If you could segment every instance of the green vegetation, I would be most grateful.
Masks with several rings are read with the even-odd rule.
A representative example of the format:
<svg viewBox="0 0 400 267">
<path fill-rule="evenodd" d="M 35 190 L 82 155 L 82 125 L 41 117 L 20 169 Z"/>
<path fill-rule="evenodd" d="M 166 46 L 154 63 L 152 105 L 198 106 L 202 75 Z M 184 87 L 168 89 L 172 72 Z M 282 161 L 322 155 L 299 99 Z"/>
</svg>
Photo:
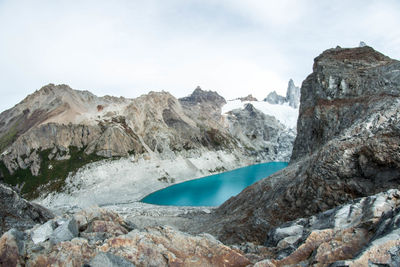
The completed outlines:
<svg viewBox="0 0 400 267">
<path fill-rule="evenodd" d="M 39 155 L 41 159 L 41 164 L 39 176 L 33 176 L 29 169 L 18 169 L 12 176 L 2 161 L 0 161 L 0 170 L 4 177 L 4 182 L 15 186 L 23 184 L 21 192 L 24 197 L 30 199 L 38 197 L 40 192 L 44 190 L 51 192 L 61 190 L 69 173 L 74 173 L 81 167 L 89 163 L 104 159 L 103 157 L 92 154 L 87 155 L 84 151 L 84 149 L 79 149 L 76 147 L 70 147 L 69 150 L 70 159 L 66 160 L 54 160 L 56 159 L 49 160 L 48 156 L 50 155 L 51 149 L 40 151 Z"/>
<path fill-rule="evenodd" d="M 15 141 L 18 136 L 18 124 L 20 123 L 19 119 L 17 122 L 13 124 L 10 128 L 4 135 L 0 137 L 0 153 L 4 151 L 5 147 L 6 148 Z"/>
</svg>

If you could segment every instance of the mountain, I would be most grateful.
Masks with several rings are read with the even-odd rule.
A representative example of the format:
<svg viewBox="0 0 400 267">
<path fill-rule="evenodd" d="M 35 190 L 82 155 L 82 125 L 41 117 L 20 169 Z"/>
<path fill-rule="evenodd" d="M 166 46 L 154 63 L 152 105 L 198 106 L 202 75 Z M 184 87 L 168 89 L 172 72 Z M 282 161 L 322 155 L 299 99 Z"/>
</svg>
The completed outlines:
<svg viewBox="0 0 400 267">
<path fill-rule="evenodd" d="M 300 110 L 297 126 L 297 134 L 289 167 L 247 188 L 221 205 L 211 216 L 210 220 L 201 231 L 212 233 L 224 242 L 233 243 L 246 241 L 265 242 L 268 231 L 285 222 L 314 215 L 350 201 L 356 198 L 369 196 L 393 188 L 399 188 L 400 180 L 400 158 L 397 151 L 400 140 L 399 124 L 400 120 L 400 62 L 383 55 L 370 47 L 346 49 L 339 48 L 327 50 L 315 59 L 312 72 L 302 84 Z"/>
<path fill-rule="evenodd" d="M 288 83 L 288 89 L 287 87 L 286 97 L 281 96 L 276 93 L 276 91 L 274 91 L 268 94 L 268 96 L 263 100 L 271 104 L 277 104 L 281 105 L 286 103 L 291 107 L 295 108 L 296 110 L 299 106 L 300 100 L 300 88 L 295 86 L 293 81 L 291 78 Z"/>
<path fill-rule="evenodd" d="M 99 161 L 130 158 L 134 161 L 144 158 L 152 162 L 163 160 L 185 159 L 202 157 L 215 158 L 216 165 L 212 169 L 205 166 L 182 165 L 189 173 L 187 179 L 206 175 L 216 170 L 225 170 L 260 161 L 269 161 L 274 160 L 289 161 L 295 134 L 286 135 L 287 128 L 276 120 L 270 125 L 271 119 L 267 120 L 257 111 L 258 116 L 253 119 L 253 128 L 261 126 L 263 130 L 257 130 L 258 142 L 253 144 L 249 143 L 255 133 L 239 128 L 246 124 L 247 116 L 221 115 L 221 109 L 227 102 L 217 92 L 205 91 L 198 86 L 190 96 L 178 99 L 167 92 L 152 92 L 134 99 L 120 98 L 108 96 L 98 97 L 87 91 L 75 90 L 66 85 L 49 84 L 25 98 L 22 102 L 0 114 L 0 179 L 9 184 L 20 187 L 23 195 L 29 198 L 35 198 L 50 192 L 64 192 L 65 179 L 83 167 Z M 166 179 L 171 183 L 181 177 L 171 177 L 166 170 L 153 180 L 165 187 L 169 183 L 160 183 L 159 179 Z M 221 154 L 233 155 L 228 159 Z"/>
<path fill-rule="evenodd" d="M 300 110 L 295 145 L 289 166 L 283 170 L 250 186 L 215 209 L 210 208 L 139 206 L 120 215 L 110 210 L 95 207 L 63 214 L 22 232 L 16 229 L 9 229 L 0 239 L 0 265 L 11 266 L 25 265 L 30 266 L 64 265 L 73 266 L 325 266 L 399 266 L 400 240 L 399 140 L 400 88 L 400 62 L 389 58 L 367 46 L 357 48 L 337 48 L 324 51 L 314 62 L 313 71 L 302 84 Z M 253 138 L 255 144 L 261 141 L 257 130 L 265 130 L 264 122 L 274 125 L 279 121 L 255 109 L 256 101 L 246 101 L 242 110 L 232 110 L 220 116 L 223 122 L 229 121 L 234 129 L 239 122 L 246 127 L 238 132 Z M 203 93 L 199 89 L 194 96 L 185 98 L 182 105 L 201 112 L 201 103 L 207 102 L 209 114 L 214 114 L 222 100 L 211 92 Z M 179 168 L 179 157 L 170 162 L 171 170 Z M 160 167 L 151 165 L 144 169 L 149 172 Z M 118 178 L 117 174 L 107 186 L 112 186 Z M 152 159 L 138 159 L 140 165 Z M 191 117 L 191 110 L 186 110 L 187 117 Z M 180 121 L 175 116 L 171 122 Z M 183 122 L 178 122 L 178 130 Z M 125 161 L 124 166 L 132 163 Z M 214 157 L 207 165 L 215 161 Z M 21 214 L 28 212 L 25 208 Z"/>
</svg>

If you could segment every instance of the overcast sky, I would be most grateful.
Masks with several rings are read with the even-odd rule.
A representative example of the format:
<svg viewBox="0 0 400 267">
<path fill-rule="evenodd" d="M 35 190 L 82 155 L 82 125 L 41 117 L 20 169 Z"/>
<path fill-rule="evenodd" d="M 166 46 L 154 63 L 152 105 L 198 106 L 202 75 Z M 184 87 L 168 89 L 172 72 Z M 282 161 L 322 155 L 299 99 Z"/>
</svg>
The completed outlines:
<svg viewBox="0 0 400 267">
<path fill-rule="evenodd" d="M 0 111 L 12 107 L 26 96 L 48 83 L 67 84 L 75 89 L 88 90 L 100 96 L 106 94 L 118 96 L 135 97 L 150 91 L 168 91 L 178 97 L 187 96 L 198 85 L 204 89 L 217 91 L 227 99 L 252 94 L 261 99 L 274 90 L 284 95 L 288 80 L 292 77 L 298 86 L 311 71 L 313 59 L 326 49 L 338 46 L 355 47 L 362 41 L 393 58 L 400 59 L 400 0 L 331 0 L 327 1 L 315 0 L 167 0 L 127 0 L 59 1 L 55 0 L 41 1 L 0 0 Z"/>
</svg>

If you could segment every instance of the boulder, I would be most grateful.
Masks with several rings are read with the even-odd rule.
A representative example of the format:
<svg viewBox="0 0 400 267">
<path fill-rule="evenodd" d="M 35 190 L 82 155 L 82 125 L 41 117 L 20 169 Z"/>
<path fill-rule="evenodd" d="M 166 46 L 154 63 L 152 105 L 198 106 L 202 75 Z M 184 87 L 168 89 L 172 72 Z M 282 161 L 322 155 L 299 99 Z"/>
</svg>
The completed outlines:
<svg viewBox="0 0 400 267">
<path fill-rule="evenodd" d="M 29 228 L 38 223 L 43 223 L 50 219 L 54 216 L 51 211 L 37 204 L 28 201 L 24 199 L 14 190 L 8 186 L 0 183 L 0 234 L 1 234 L 10 229 L 15 228 L 19 230 L 25 230 Z"/>
<path fill-rule="evenodd" d="M 23 261 L 25 249 L 25 234 L 15 229 L 11 229 L 3 234 L 0 240 L 0 266 L 19 266 L 23 265 L 24 261 Z"/>
<path fill-rule="evenodd" d="M 69 219 L 57 227 L 51 235 L 50 238 L 50 242 L 53 244 L 57 244 L 64 241 L 68 241 L 78 236 L 79 233 L 78 228 L 77 222 L 72 218 L 73 219 Z"/>
<path fill-rule="evenodd" d="M 55 225 L 53 221 L 49 221 L 42 225 L 31 231 L 31 238 L 34 243 L 37 244 L 44 241 L 48 240 L 53 233 L 54 227 Z"/>
</svg>

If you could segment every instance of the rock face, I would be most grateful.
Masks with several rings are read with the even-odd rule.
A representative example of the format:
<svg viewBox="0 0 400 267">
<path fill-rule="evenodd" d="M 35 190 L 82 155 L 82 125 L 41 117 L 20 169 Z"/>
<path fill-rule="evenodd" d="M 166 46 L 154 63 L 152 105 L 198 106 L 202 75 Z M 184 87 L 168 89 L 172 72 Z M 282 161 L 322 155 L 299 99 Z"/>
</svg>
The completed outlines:
<svg viewBox="0 0 400 267">
<path fill-rule="evenodd" d="M 368 47 L 351 49 L 335 49 L 327 50 L 315 59 L 313 73 L 303 82 L 297 135 L 290 165 L 282 171 L 256 183 L 221 205 L 211 217 L 214 223 L 204 227 L 203 231 L 207 231 L 227 242 L 250 241 L 263 242 L 268 231 L 284 222 L 316 214 L 347 202 L 355 198 L 367 196 L 393 188 L 399 188 L 400 176 L 400 159 L 397 146 L 400 142 L 400 62 L 391 59 Z"/>
<path fill-rule="evenodd" d="M 30 266 L 166 266 L 248 266 L 250 262 L 241 251 L 230 248 L 224 245 L 211 236 L 206 234 L 194 236 L 180 232 L 169 227 L 150 227 L 145 230 L 138 230 L 132 225 L 117 214 L 103 209 L 93 208 L 94 209 L 79 212 L 69 217 L 56 218 L 52 221 L 54 225 L 63 222 L 55 231 L 67 224 L 74 223 L 79 230 L 78 237 L 73 237 L 55 242 L 47 240 L 36 244 L 32 241 L 32 233 L 36 230 L 26 231 L 25 234 L 11 230 L 3 235 L 0 239 L 0 263 L 9 266 L 14 266 L 18 264 Z"/>
<path fill-rule="evenodd" d="M 376 119 L 376 113 L 385 116 L 387 112 L 378 112 L 383 109 L 390 109 L 398 101 L 400 81 L 399 68 L 399 62 L 391 59 L 375 51 L 370 46 L 353 49 L 332 49 L 325 52 L 314 60 L 313 73 L 307 77 L 302 86 L 301 93 L 301 103 L 297 128 L 298 134 L 292 156 L 292 162 L 316 151 L 328 141 L 345 134 L 344 132 L 357 123 L 365 129 L 364 134 L 369 134 L 369 125 L 369 120 Z"/>
<path fill-rule="evenodd" d="M 91 162 L 113 157 L 144 156 L 148 158 L 173 159 L 181 156 L 186 158 L 191 155 L 212 151 L 222 150 L 240 155 L 244 158 L 248 158 L 253 161 L 278 158 L 274 156 L 257 157 L 251 147 L 239 143 L 245 139 L 237 138 L 226 125 L 234 124 L 221 115 L 221 107 L 226 103 L 225 99 L 215 92 L 202 90 L 199 86 L 189 97 L 177 99 L 167 92 L 152 92 L 134 99 L 117 98 L 108 96 L 98 97 L 86 91 L 73 90 L 66 85 L 57 85 L 49 84 L 27 97 L 13 108 L 0 114 L 0 179 L 9 184 L 21 186 L 23 195 L 30 198 L 38 197 L 38 193 L 60 191 L 68 174 Z M 269 151 L 287 150 L 283 152 L 287 161 L 292 147 L 286 142 L 280 148 L 278 143 L 267 138 L 273 138 L 287 130 L 276 124 L 263 128 L 263 143 L 267 142 Z M 243 123 L 236 123 L 235 132 L 239 126 Z M 261 150 L 265 150 L 267 146 L 263 144 Z M 277 154 L 270 151 L 271 155 Z"/>
<path fill-rule="evenodd" d="M 286 97 L 281 96 L 276 93 L 276 91 L 274 91 L 268 94 L 268 96 L 263 100 L 271 104 L 283 104 L 287 103 L 292 107 L 296 109 L 299 107 L 300 99 L 300 88 L 295 86 L 293 81 L 291 78 L 288 83 L 287 94 L 286 92 Z"/>
<path fill-rule="evenodd" d="M 295 133 L 293 129 L 288 129 L 273 117 L 267 115 L 256 109 L 250 103 L 246 105 L 244 109 L 236 109 L 227 113 L 227 119 L 229 130 L 236 139 L 240 140 L 240 143 L 246 146 L 251 153 L 261 161 L 289 161 L 295 136 Z"/>
<path fill-rule="evenodd" d="M 12 228 L 16 228 L 20 230 L 24 230 L 31 227 L 37 223 L 41 223 L 45 222 L 53 217 L 53 215 L 50 211 L 43 207 L 39 205 L 31 203 L 20 197 L 17 192 L 5 185 L 0 183 L 0 234 L 5 232 Z"/>
</svg>

